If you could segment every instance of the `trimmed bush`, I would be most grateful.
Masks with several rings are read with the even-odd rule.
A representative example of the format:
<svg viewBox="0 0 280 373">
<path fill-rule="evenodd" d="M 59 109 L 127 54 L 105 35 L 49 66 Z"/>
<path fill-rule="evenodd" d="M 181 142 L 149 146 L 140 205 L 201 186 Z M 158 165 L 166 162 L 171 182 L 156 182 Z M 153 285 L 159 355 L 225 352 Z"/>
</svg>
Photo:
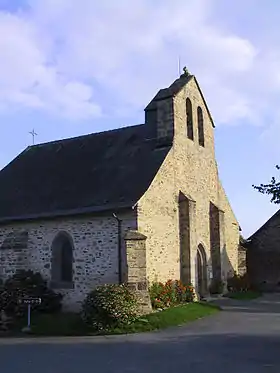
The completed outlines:
<svg viewBox="0 0 280 373">
<path fill-rule="evenodd" d="M 52 290 L 48 288 L 47 283 L 43 278 L 40 273 L 35 273 L 30 270 L 21 270 L 5 281 L 0 288 L 0 310 L 4 310 L 6 314 L 15 318 L 20 318 L 26 314 L 27 306 L 18 303 L 19 299 L 25 297 L 40 297 L 43 302 L 39 305 L 32 306 L 32 310 L 44 313 L 52 313 L 60 311 L 61 307 L 62 295 L 56 293 Z"/>
<path fill-rule="evenodd" d="M 111 329 L 125 326 L 134 322 L 139 315 L 138 312 L 138 302 L 135 293 L 126 286 L 124 285 L 111 284 L 99 286 L 88 294 L 82 305 L 82 309 L 81 316 L 83 321 L 92 329 L 98 331 L 107 331 Z"/>
<path fill-rule="evenodd" d="M 181 303 L 188 302 L 193 302 L 195 294 L 194 289 L 192 285 L 185 285 L 179 280 L 168 280 L 165 284 L 161 282 L 156 282 L 152 284 L 149 290 L 152 306 L 155 309 L 161 309 L 176 305 Z"/>
</svg>

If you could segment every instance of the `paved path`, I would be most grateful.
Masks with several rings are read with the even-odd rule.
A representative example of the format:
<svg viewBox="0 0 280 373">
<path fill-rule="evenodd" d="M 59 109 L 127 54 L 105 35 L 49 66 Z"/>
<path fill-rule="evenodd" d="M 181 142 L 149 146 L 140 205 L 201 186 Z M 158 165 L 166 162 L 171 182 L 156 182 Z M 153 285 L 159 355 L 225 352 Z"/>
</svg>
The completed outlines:
<svg viewBox="0 0 280 373">
<path fill-rule="evenodd" d="M 225 307 L 225 311 L 213 316 L 199 320 L 186 326 L 178 327 L 159 332 L 125 336 L 70 338 L 18 339 L 0 339 L 0 372 L 7 373 L 130 373 L 171 373 L 175 372 L 208 373 L 258 373 L 263 372 L 272 373 L 280 373 L 280 294 L 266 296 L 257 300 L 240 302 L 223 300 L 219 302 Z"/>
</svg>

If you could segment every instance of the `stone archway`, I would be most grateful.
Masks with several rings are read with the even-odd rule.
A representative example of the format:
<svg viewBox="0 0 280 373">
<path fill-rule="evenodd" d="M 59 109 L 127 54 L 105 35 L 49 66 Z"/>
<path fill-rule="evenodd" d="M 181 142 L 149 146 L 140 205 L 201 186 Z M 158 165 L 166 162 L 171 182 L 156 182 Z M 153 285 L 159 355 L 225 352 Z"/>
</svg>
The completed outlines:
<svg viewBox="0 0 280 373">
<path fill-rule="evenodd" d="M 206 253 L 204 247 L 200 244 L 199 243 L 197 250 L 196 258 L 197 278 L 197 290 L 198 294 L 201 298 L 205 297 L 208 293 L 208 289 L 207 284 L 208 283 L 207 278 L 207 260 Z"/>
</svg>

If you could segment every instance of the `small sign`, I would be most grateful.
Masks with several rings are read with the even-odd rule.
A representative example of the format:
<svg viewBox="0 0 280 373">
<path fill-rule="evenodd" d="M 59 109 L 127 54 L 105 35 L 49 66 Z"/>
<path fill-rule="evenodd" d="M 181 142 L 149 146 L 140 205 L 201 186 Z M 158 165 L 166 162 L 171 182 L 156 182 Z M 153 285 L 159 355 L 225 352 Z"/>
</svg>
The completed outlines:
<svg viewBox="0 0 280 373">
<path fill-rule="evenodd" d="M 37 297 L 23 297 L 25 298 L 20 298 L 18 301 L 19 304 L 23 304 L 28 306 L 27 307 L 28 315 L 27 326 L 22 329 L 23 332 L 30 332 L 31 330 L 31 306 L 34 305 L 40 305 L 41 303 L 41 298 Z"/>
<path fill-rule="evenodd" d="M 19 304 L 32 305 L 37 305 L 41 304 L 41 298 L 35 297 L 26 298 L 28 297 L 19 299 Z"/>
</svg>

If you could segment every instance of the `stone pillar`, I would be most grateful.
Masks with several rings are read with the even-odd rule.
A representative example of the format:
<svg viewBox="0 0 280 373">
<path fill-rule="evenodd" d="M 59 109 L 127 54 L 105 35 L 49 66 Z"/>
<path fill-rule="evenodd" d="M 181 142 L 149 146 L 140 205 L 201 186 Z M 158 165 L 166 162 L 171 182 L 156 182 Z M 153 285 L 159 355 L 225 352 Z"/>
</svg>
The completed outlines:
<svg viewBox="0 0 280 373">
<path fill-rule="evenodd" d="M 140 311 L 143 313 L 148 313 L 152 311 L 151 303 L 149 294 L 148 289 L 147 274 L 146 261 L 146 239 L 148 238 L 139 232 L 134 230 L 129 230 L 124 237 L 125 241 L 127 261 L 127 277 L 126 282 L 129 287 L 135 291 L 140 303 Z"/>
<path fill-rule="evenodd" d="M 227 274 L 225 270 L 227 266 L 227 261 L 229 260 L 227 257 L 225 232 L 224 211 L 221 210 L 212 203 L 210 203 L 210 210 L 209 214 L 210 220 L 210 240 L 211 256 L 213 275 L 213 287 L 218 286 L 221 281 L 226 281 Z"/>
<path fill-rule="evenodd" d="M 221 260 L 221 277 L 222 281 L 225 281 L 227 278 L 227 274 L 224 270 L 227 266 L 228 257 L 227 256 L 226 248 L 225 229 L 225 221 L 224 223 L 225 218 L 225 214 L 223 210 L 218 209 L 219 223 L 219 240 Z"/>
<path fill-rule="evenodd" d="M 195 290 L 197 286 L 196 265 L 197 243 L 196 226 L 196 202 L 193 200 L 189 199 L 189 209 L 190 229 L 190 252 L 191 272 L 191 282 L 195 288 Z"/>
<path fill-rule="evenodd" d="M 189 200 L 184 194 L 180 192 L 179 197 L 179 221 L 180 243 L 180 278 L 183 283 L 186 284 L 191 282 L 191 263 L 190 256 L 191 258 L 190 251 L 191 251 L 190 244 L 190 227 L 189 204 Z"/>
<path fill-rule="evenodd" d="M 221 261 L 220 238 L 220 220 L 219 211 L 217 207 L 212 203 L 210 201 L 210 210 L 209 214 L 210 222 L 210 246 L 212 266 L 213 276 L 213 281 L 217 282 L 221 280 Z"/>
<path fill-rule="evenodd" d="M 196 282 L 195 256 L 196 252 L 196 202 L 191 199 L 180 192 L 179 197 L 179 215 L 180 237 L 180 278 L 183 283 L 187 284 L 191 282 L 194 286 Z"/>
</svg>

